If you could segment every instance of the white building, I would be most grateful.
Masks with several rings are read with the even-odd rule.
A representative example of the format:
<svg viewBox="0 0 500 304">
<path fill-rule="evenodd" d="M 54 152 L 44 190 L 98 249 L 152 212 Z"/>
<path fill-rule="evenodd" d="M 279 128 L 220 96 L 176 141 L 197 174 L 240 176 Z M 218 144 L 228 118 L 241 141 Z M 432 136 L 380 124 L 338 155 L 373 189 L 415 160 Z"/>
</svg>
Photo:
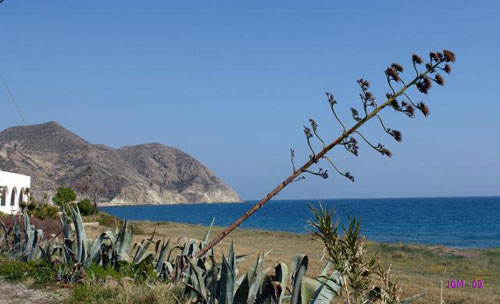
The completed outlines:
<svg viewBox="0 0 500 304">
<path fill-rule="evenodd" d="M 0 171 L 0 211 L 4 213 L 10 214 L 11 212 L 15 212 L 19 210 L 21 201 L 28 202 L 29 195 L 26 190 L 30 188 L 31 177 L 19 174 L 2 171 Z"/>
</svg>

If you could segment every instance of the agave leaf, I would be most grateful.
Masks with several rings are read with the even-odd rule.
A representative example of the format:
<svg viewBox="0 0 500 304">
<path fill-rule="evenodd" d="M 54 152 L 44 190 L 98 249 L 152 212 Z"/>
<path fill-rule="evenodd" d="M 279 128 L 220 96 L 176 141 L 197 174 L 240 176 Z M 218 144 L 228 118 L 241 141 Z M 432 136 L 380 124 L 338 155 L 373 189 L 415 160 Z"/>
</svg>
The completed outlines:
<svg viewBox="0 0 500 304">
<path fill-rule="evenodd" d="M 218 300 L 218 304 L 233 304 L 234 288 L 235 274 L 232 268 L 230 263 L 227 258 L 223 256 L 222 266 L 221 271 L 220 286 L 220 290 Z"/>
<path fill-rule="evenodd" d="M 156 270 L 160 275 L 162 272 L 163 266 L 163 262 L 167 252 L 168 247 L 170 242 L 170 237 L 166 243 L 165 241 L 165 237 L 162 242 L 162 246 L 161 247 L 156 265 Z"/>
<path fill-rule="evenodd" d="M 323 269 L 319 277 L 323 278 L 327 276 L 328 272 L 330 269 L 332 265 L 332 264 L 329 260 Z"/>
<path fill-rule="evenodd" d="M 305 255 L 295 255 L 292 259 L 292 276 L 291 280 L 292 284 L 292 291 L 291 304 L 299 304 L 301 300 L 301 290 L 302 280 L 304 276 L 307 269 L 308 263 L 308 257 Z"/>
<path fill-rule="evenodd" d="M 264 274 L 263 267 L 265 255 L 264 253 L 262 259 L 257 259 L 259 260 L 257 264 L 255 279 L 253 280 L 249 280 L 250 284 L 250 288 L 248 297 L 247 302 L 249 304 L 253 304 L 256 300 L 261 290 Z"/>
<path fill-rule="evenodd" d="M 182 249 L 181 246 L 177 245 L 173 246 L 168 252 L 167 261 L 171 261 L 172 252 L 176 249 L 179 249 L 182 253 Z"/>
<path fill-rule="evenodd" d="M 110 231 L 108 231 L 100 234 L 100 236 L 95 240 L 90 248 L 89 254 L 89 258 L 85 267 L 89 267 L 92 262 L 96 262 L 98 258 L 102 248 L 103 244 L 106 239 L 112 239 L 112 235 L 110 235 Z"/>
<path fill-rule="evenodd" d="M 236 279 L 235 284 L 235 289 L 237 292 L 237 290 L 241 284 L 242 284 L 246 277 L 248 281 L 248 278 L 247 273 L 244 274 L 238 278 Z"/>
<path fill-rule="evenodd" d="M 174 269 L 172 264 L 169 262 L 164 262 L 164 264 L 166 268 L 167 273 L 166 273 L 167 275 L 171 273 L 172 273 L 173 269 Z"/>
<path fill-rule="evenodd" d="M 153 235 L 151 238 L 142 240 L 140 243 L 133 244 L 135 248 L 137 245 L 137 250 L 133 260 L 133 263 L 137 265 L 139 262 L 140 261 L 144 260 L 143 256 L 145 255 L 152 241 L 152 239 Z"/>
<path fill-rule="evenodd" d="M 238 264 L 244 262 L 248 256 L 249 256 L 254 253 L 247 253 L 249 254 L 236 255 L 236 264 Z"/>
<path fill-rule="evenodd" d="M 39 244 L 42 242 L 44 233 L 42 229 L 39 229 L 35 230 L 33 226 L 32 228 L 34 232 L 34 239 L 31 246 L 32 246 L 27 260 L 38 259 L 40 258 L 40 256 Z"/>
<path fill-rule="evenodd" d="M 123 261 L 127 261 L 127 263 L 129 259 L 129 255 L 127 253 L 123 253 L 121 254 L 116 256 L 116 261 L 118 262 Z"/>
<path fill-rule="evenodd" d="M 192 257 L 197 253 L 200 251 L 200 246 L 199 248 L 198 242 L 197 240 L 193 240 L 190 245 L 189 250 L 189 256 Z"/>
<path fill-rule="evenodd" d="M 195 293 L 198 297 L 198 298 L 203 299 L 203 295 L 198 287 L 197 287 L 185 282 L 180 282 L 184 285 L 190 290 Z M 178 301 L 178 303 L 183 303 L 180 301 Z M 204 303 L 203 301 L 202 303 Z"/>
<path fill-rule="evenodd" d="M 175 274 L 174 276 L 175 280 L 173 281 L 179 281 L 184 272 L 184 269 L 189 266 L 188 265 L 187 261 L 187 257 L 183 255 L 177 255 L 175 259 L 174 268 Z"/>
<path fill-rule="evenodd" d="M 117 256 L 118 256 L 118 261 L 123 261 L 128 262 L 129 256 L 128 256 L 130 245 L 132 241 L 133 234 L 133 230 L 129 228 L 129 223 L 128 221 L 124 221 L 120 229 L 120 230 L 116 236 L 115 248 Z"/>
<path fill-rule="evenodd" d="M 210 292 L 209 300 L 209 304 L 215 304 L 216 298 L 217 287 L 218 269 L 219 269 L 216 263 L 212 262 L 212 266 L 208 271 L 206 275 L 206 281 L 205 285 L 208 287 L 208 291 Z"/>
<path fill-rule="evenodd" d="M 339 296 L 341 286 L 340 273 L 335 272 L 332 276 L 324 280 L 318 279 L 317 280 L 320 284 L 319 289 L 318 287 L 313 296 L 313 299 L 311 303 L 320 304 L 327 304 L 331 302 L 335 296 Z"/>
<path fill-rule="evenodd" d="M 207 302 L 208 295 L 207 290 L 205 286 L 203 276 L 200 268 L 196 265 L 195 265 L 191 259 L 188 259 L 189 264 L 191 268 L 193 275 L 191 276 L 194 280 L 192 281 L 196 284 L 193 286 L 196 286 L 197 290 L 195 290 L 199 296 L 201 296 L 203 302 Z"/>
<path fill-rule="evenodd" d="M 278 302 L 278 304 L 281 304 L 283 300 L 288 282 L 288 268 L 286 264 L 281 262 L 280 262 L 276 265 L 275 270 L 275 272 L 277 279 L 280 283 L 281 291 L 277 298 Z"/>
<path fill-rule="evenodd" d="M 335 271 L 332 275 L 328 276 L 328 272 L 331 267 L 331 263 L 328 262 L 321 274 L 316 280 L 320 283 L 320 287 L 315 291 L 313 298 L 312 303 L 317 303 L 326 304 L 330 303 L 335 296 L 339 295 L 341 287 L 341 276 L 339 272 Z"/>
<path fill-rule="evenodd" d="M 248 280 L 249 282 L 253 282 L 255 279 L 257 275 L 258 268 L 260 261 L 260 253 L 259 253 L 254 263 L 250 268 L 246 275 L 248 276 Z"/>
<path fill-rule="evenodd" d="M 199 251 L 199 247 L 197 244 L 198 241 L 193 239 L 192 239 L 188 242 L 186 242 L 184 247 L 182 251 L 182 255 L 185 255 L 191 257 Z"/>
<path fill-rule="evenodd" d="M 248 298 L 250 289 L 248 276 L 245 274 L 240 277 L 235 285 L 236 289 L 234 299 L 234 303 L 246 303 Z"/>
<path fill-rule="evenodd" d="M 187 254 L 189 250 L 190 243 L 184 236 L 184 245 L 179 245 L 179 247 L 181 250 L 181 255 L 187 255 Z"/>
<path fill-rule="evenodd" d="M 149 259 L 153 259 L 154 258 L 154 254 L 150 251 L 146 251 L 137 262 L 136 265 L 138 265 Z"/>
<path fill-rule="evenodd" d="M 21 244 L 20 239 L 21 241 L 20 229 L 20 225 L 17 220 L 17 215 L 16 217 L 13 213 L 13 218 L 14 236 L 13 247 L 12 247 L 14 255 L 18 253 L 21 249 L 20 248 Z"/>
<path fill-rule="evenodd" d="M 29 217 L 27 213 L 24 213 L 24 227 L 23 231 L 25 235 L 24 245 L 23 247 L 25 248 L 20 248 L 23 260 L 26 261 L 30 259 L 33 253 L 34 244 L 35 240 L 35 231 L 34 227 L 31 226 Z"/>
<path fill-rule="evenodd" d="M 63 250 L 64 258 L 65 263 L 68 265 L 72 264 L 71 260 L 72 258 L 70 251 L 73 247 L 72 234 L 72 230 L 69 221 L 68 217 L 65 211 L 63 210 L 61 215 L 60 220 L 62 227 L 63 237 L 63 241 L 64 245 L 62 249 Z"/>
<path fill-rule="evenodd" d="M 212 228 L 215 221 L 215 216 L 212 220 L 210 225 L 206 233 L 205 234 L 203 239 L 201 248 L 203 248 L 208 242 L 210 233 Z"/>
<path fill-rule="evenodd" d="M 236 256 L 234 250 L 234 245 L 232 240 L 229 248 L 228 259 L 229 264 L 230 262 L 231 269 L 235 272 L 235 276 L 237 275 L 236 260 Z"/>
<path fill-rule="evenodd" d="M 75 228 L 76 240 L 76 259 L 77 263 L 85 264 L 84 263 L 87 257 L 87 240 L 86 235 L 81 216 L 79 209 L 72 206 L 70 206 L 70 210 L 72 217 L 73 223 Z"/>
<path fill-rule="evenodd" d="M 300 302 L 298 303 L 313 303 L 315 304 L 319 303 L 324 304 L 328 304 L 329 302 L 320 301 L 316 302 L 313 302 L 314 295 L 316 291 L 316 290 L 320 289 L 322 285 L 319 281 L 303 276 L 302 279 L 302 283 L 300 289 L 301 289 L 300 296 Z"/>
<path fill-rule="evenodd" d="M 11 229 L 7 229 L 6 225 L 0 220 L 0 226 L 1 226 L 4 233 L 3 234 L 1 239 L 0 240 L 0 245 L 5 239 L 6 247 L 6 248 L 10 248 L 9 243 L 9 239 L 8 239 Z"/>
<path fill-rule="evenodd" d="M 33 239 L 34 235 L 34 233 L 31 226 L 29 217 L 27 212 L 25 212 L 24 215 L 24 227 L 25 239 L 23 251 L 26 253 L 32 249 L 28 246 L 32 246 Z"/>
<path fill-rule="evenodd" d="M 25 213 L 23 214 L 24 218 L 24 225 L 25 231 L 30 229 L 31 227 L 30 219 L 28 213 Z"/>
<path fill-rule="evenodd" d="M 58 245 L 56 248 L 52 248 L 51 242 L 47 240 L 44 241 L 44 242 L 38 245 L 40 250 L 41 255 L 37 258 L 42 258 L 47 262 L 52 264 L 52 256 L 56 253 Z"/>
</svg>

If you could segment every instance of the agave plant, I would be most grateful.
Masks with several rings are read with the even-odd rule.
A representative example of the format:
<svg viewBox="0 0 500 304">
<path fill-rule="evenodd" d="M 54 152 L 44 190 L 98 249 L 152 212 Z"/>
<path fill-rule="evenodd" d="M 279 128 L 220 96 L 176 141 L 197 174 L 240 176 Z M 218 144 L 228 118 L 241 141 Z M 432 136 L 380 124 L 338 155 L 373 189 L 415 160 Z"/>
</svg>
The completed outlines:
<svg viewBox="0 0 500 304">
<path fill-rule="evenodd" d="M 87 238 L 82 218 L 79 209 L 69 205 L 68 209 L 71 216 L 71 221 L 66 211 L 62 211 L 61 220 L 63 238 L 62 243 L 57 246 L 59 256 L 53 255 L 53 260 L 59 264 L 59 277 L 65 280 L 72 281 L 81 277 L 83 270 L 89 268 L 93 263 L 104 267 L 110 267 L 119 268 L 119 262 L 129 262 L 129 250 L 132 239 L 133 233 L 127 221 L 124 222 L 119 230 L 114 233 L 110 231 L 103 232 L 93 241 Z"/>
<path fill-rule="evenodd" d="M 6 225 L 0 221 L 0 225 L 2 229 L 2 234 L 0 238 L 0 252 L 4 254 L 7 258 L 25 261 L 38 259 L 42 256 L 44 252 L 49 251 L 50 241 L 43 239 L 44 234 L 42 229 L 36 229 L 30 222 L 28 214 L 24 214 L 24 226 L 21 222 L 20 216 L 13 214 L 12 227 L 7 229 Z"/>
<path fill-rule="evenodd" d="M 296 255 L 292 260 L 292 271 L 289 275 L 288 266 L 282 262 L 277 263 L 273 268 L 264 269 L 265 259 L 269 252 L 258 254 L 255 261 L 247 272 L 239 276 L 237 266 L 246 256 L 237 256 L 234 251 L 234 247 L 231 243 L 227 257 L 223 255 L 221 263 L 217 263 L 211 254 L 209 258 L 212 262 L 211 267 L 207 269 L 200 266 L 199 259 L 191 258 L 187 260 L 188 265 L 182 282 L 186 287 L 182 294 L 185 300 L 202 303 L 232 304 L 241 303 L 283 303 L 285 300 L 293 304 L 302 303 L 330 303 L 334 296 L 338 294 L 339 287 L 337 272 L 329 275 L 330 263 L 324 270 L 320 277 L 312 279 L 305 276 L 308 264 L 308 257 L 304 255 Z M 289 281 L 292 288 L 290 293 L 287 293 Z"/>
<path fill-rule="evenodd" d="M 335 299 L 340 299 L 348 303 L 410 303 L 422 295 L 399 301 L 398 286 L 390 279 L 389 271 L 375 263 L 373 259 L 365 260 L 363 240 L 359 235 L 359 221 L 353 219 L 346 230 L 345 236 L 341 237 L 338 232 L 338 225 L 332 221 L 333 213 L 323 208 L 319 210 L 312 209 L 317 221 L 311 223 L 314 233 L 324 242 L 329 261 L 319 276 L 312 278 L 306 276 L 309 260 L 307 255 L 295 255 L 292 259 L 291 268 L 281 261 L 269 268 L 264 267 L 267 252 L 258 254 L 254 262 L 247 272 L 240 274 L 237 266 L 250 254 L 236 255 L 232 242 L 227 255 L 223 255 L 220 263 L 216 260 L 213 249 L 209 250 L 207 255 L 198 258 L 197 254 L 206 247 L 213 224 L 213 220 L 202 240 L 181 238 L 173 245 L 170 239 L 155 240 L 155 232 L 149 237 L 132 245 L 133 231 L 128 221 L 124 221 L 121 227 L 114 232 L 108 231 L 101 233 L 94 241 L 87 238 L 80 212 L 76 207 L 68 206 L 69 215 L 64 210 L 61 215 L 62 239 L 60 243 L 57 237 L 45 238 L 43 231 L 31 225 L 29 216 L 24 214 L 24 226 L 17 215 L 13 217 L 13 226 L 8 229 L 1 221 L 2 233 L 0 237 L 0 252 L 9 258 L 25 261 L 30 260 L 42 260 L 55 266 L 59 279 L 69 282 L 75 282 L 82 278 L 85 272 L 91 265 L 98 265 L 105 268 L 110 267 L 120 270 L 121 265 L 128 264 L 138 273 L 144 266 L 154 270 L 154 276 L 147 275 L 149 279 L 182 284 L 181 300 L 196 303 L 219 304 L 254 303 L 283 303 L 300 304 L 304 303 L 323 304 L 331 303 Z M 373 276 L 378 276 L 378 285 L 374 285 Z"/>
</svg>

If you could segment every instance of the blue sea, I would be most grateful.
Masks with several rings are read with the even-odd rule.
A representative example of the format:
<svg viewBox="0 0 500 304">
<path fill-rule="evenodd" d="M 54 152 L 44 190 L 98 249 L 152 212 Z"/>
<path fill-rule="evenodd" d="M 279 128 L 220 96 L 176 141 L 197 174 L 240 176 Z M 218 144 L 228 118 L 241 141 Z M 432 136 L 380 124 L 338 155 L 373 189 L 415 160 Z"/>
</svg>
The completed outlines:
<svg viewBox="0 0 500 304">
<path fill-rule="evenodd" d="M 242 227 L 266 230 L 285 231 L 296 233 L 308 233 L 307 220 L 311 219 L 310 205 L 318 207 L 320 202 L 329 207 L 334 207 L 339 221 L 345 223 L 348 216 L 360 216 L 362 232 L 369 240 L 387 243 L 399 243 L 434 244 L 460 248 L 485 248 L 500 247 L 500 197 L 450 197 L 448 198 L 401 198 L 379 199 L 272 200 L 243 223 Z M 100 209 L 124 219 L 133 220 L 166 221 L 193 224 L 209 225 L 214 217 L 216 226 L 227 226 L 257 202 L 247 201 L 243 203 L 184 204 L 174 205 L 151 205 L 104 207 Z"/>
</svg>

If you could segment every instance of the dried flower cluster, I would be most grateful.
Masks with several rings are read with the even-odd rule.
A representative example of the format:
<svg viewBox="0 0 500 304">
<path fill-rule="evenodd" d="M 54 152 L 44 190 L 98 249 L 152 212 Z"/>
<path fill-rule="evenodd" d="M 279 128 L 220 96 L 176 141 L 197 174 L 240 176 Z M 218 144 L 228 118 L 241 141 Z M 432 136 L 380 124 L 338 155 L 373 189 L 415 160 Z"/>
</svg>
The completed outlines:
<svg viewBox="0 0 500 304">
<path fill-rule="evenodd" d="M 447 49 L 441 52 L 430 52 L 429 61 L 425 63 L 425 69 L 419 69 L 420 65 L 424 64 L 422 57 L 416 54 L 412 54 L 412 61 L 415 73 L 414 79 L 406 83 L 403 77 L 404 67 L 398 63 L 393 62 L 384 71 L 390 92 L 386 93 L 386 101 L 378 107 L 374 94 L 370 90 L 370 82 L 362 78 L 357 81 L 361 90 L 360 97 L 362 105 L 362 112 L 354 107 L 350 108 L 352 117 L 356 123 L 354 127 L 348 130 L 335 111 L 335 106 L 337 102 L 332 93 L 326 93 L 333 115 L 343 129 L 342 138 L 335 143 L 343 146 L 349 152 L 358 157 L 359 152 L 358 141 L 353 135 L 357 135 L 369 146 L 381 154 L 390 157 L 393 153 L 380 143 L 375 144 L 368 140 L 358 129 L 366 121 L 375 116 L 380 123 L 384 131 L 398 142 L 402 142 L 402 131 L 386 127 L 378 112 L 388 106 L 412 119 L 419 110 L 426 118 L 430 112 L 428 106 L 422 101 L 414 102 L 406 92 L 410 87 L 415 86 L 420 93 L 428 94 L 432 86 L 433 82 L 441 86 L 445 85 L 445 78 L 437 71 L 441 70 L 448 74 L 452 71 L 450 64 L 456 61 L 456 55 Z M 313 139 L 316 138 L 322 144 L 323 149 L 330 148 L 318 135 L 318 125 L 313 119 L 309 119 L 311 128 L 304 126 L 307 143 L 312 153 L 310 158 L 314 164 L 319 161 L 313 148 Z M 320 158 L 325 158 L 334 168 L 340 174 L 353 181 L 355 180 L 350 173 L 340 171 L 323 152 Z M 313 172 L 305 169 L 303 172 L 312 173 L 326 178 L 328 174 L 318 174 L 324 170 Z"/>
</svg>

